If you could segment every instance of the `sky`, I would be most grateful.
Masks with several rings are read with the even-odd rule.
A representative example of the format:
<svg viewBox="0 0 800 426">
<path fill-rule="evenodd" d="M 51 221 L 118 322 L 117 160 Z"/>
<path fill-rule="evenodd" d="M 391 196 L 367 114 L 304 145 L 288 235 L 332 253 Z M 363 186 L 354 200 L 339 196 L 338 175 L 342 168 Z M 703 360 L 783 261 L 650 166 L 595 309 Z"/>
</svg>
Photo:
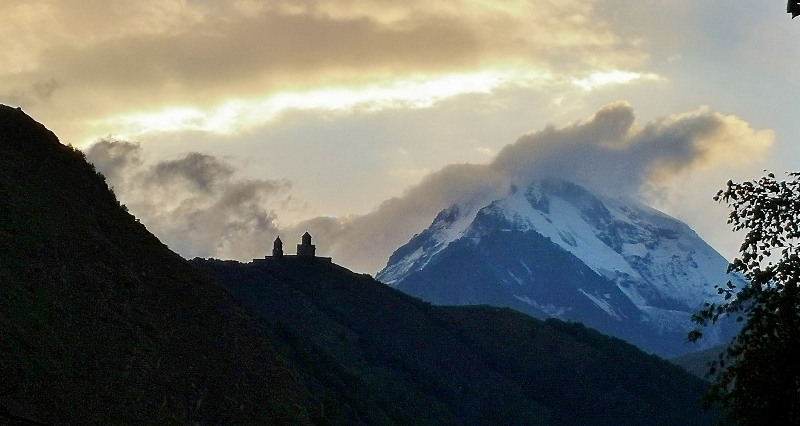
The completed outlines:
<svg viewBox="0 0 800 426">
<path fill-rule="evenodd" d="M 550 176 L 568 178 L 605 194 L 636 199 L 685 221 L 729 260 L 736 254 L 741 236 L 730 233 L 726 208 L 711 199 L 729 178 L 736 181 L 759 177 L 766 169 L 777 173 L 800 169 L 800 78 L 800 54 L 795 48 L 800 35 L 800 22 L 785 13 L 785 0 L 440 0 L 435 2 L 416 0 L 140 0 L 121 2 L 94 0 L 0 0 L 0 103 L 17 106 L 56 133 L 62 142 L 80 148 L 104 175 L 118 197 L 158 237 L 181 255 L 248 260 L 268 254 L 277 235 L 290 247 L 308 229 L 320 253 L 356 271 L 374 273 L 383 267 L 392 251 L 429 225 L 438 212 L 452 204 L 500 197 L 509 185 Z"/>
</svg>

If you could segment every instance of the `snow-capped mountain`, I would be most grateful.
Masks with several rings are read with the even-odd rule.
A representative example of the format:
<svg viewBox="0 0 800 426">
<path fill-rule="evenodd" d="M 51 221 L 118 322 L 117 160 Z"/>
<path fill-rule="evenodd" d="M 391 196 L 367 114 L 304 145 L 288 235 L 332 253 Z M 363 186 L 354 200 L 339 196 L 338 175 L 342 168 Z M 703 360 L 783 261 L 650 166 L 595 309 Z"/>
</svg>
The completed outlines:
<svg viewBox="0 0 800 426">
<path fill-rule="evenodd" d="M 745 284 L 741 277 L 726 274 L 728 262 L 684 223 L 637 202 L 595 195 L 578 185 L 563 181 L 545 180 L 524 189 L 513 187 L 506 196 L 483 206 L 454 205 L 440 213 L 429 227 L 393 253 L 378 279 L 403 291 L 437 304 L 486 304 L 511 307 L 538 317 L 551 317 L 579 321 L 602 332 L 622 338 L 648 351 L 667 356 L 682 354 L 725 342 L 734 334 L 734 324 L 729 324 L 705 330 L 705 336 L 698 345 L 686 343 L 686 333 L 692 326 L 689 316 L 705 302 L 719 300 L 714 285 L 732 281 L 738 286 Z"/>
</svg>

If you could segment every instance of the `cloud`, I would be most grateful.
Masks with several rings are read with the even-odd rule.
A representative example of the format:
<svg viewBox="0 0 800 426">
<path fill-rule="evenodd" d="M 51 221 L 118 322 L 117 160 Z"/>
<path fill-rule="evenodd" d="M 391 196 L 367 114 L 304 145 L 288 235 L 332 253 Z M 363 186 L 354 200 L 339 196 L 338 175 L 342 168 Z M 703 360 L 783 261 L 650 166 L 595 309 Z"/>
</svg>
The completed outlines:
<svg viewBox="0 0 800 426">
<path fill-rule="evenodd" d="M 0 94 L 9 102 L 27 108 L 41 103 L 31 96 L 18 96 L 41 82 L 58 81 L 58 90 L 53 93 L 47 106 L 39 106 L 37 113 L 48 112 L 50 126 L 88 133 L 97 120 L 122 115 L 144 113 L 185 106 L 207 111 L 232 100 L 266 99 L 278 92 L 304 92 L 322 88 L 360 87 L 377 84 L 385 86 L 400 80 L 492 69 L 508 69 L 546 71 L 559 68 L 559 73 L 582 74 L 599 69 L 627 69 L 640 65 L 644 57 L 634 41 L 618 37 L 610 26 L 597 17 L 593 1 L 480 2 L 457 0 L 431 2 L 408 0 L 393 2 L 356 0 L 254 1 L 218 2 L 172 0 L 113 3 L 96 0 L 34 0 L 23 2 L 0 2 L 0 16 L 5 17 L 0 33 Z"/>
<path fill-rule="evenodd" d="M 588 120 L 561 128 L 549 127 L 543 131 L 523 136 L 500 152 L 491 166 L 507 173 L 514 179 L 524 181 L 537 177 L 552 177 L 571 180 L 604 193 L 619 195 L 633 195 L 645 185 L 660 185 L 692 170 L 716 164 L 738 165 L 748 162 L 764 153 L 775 139 L 772 130 L 755 130 L 739 117 L 709 111 L 705 108 L 690 112 L 668 116 L 637 127 L 632 108 L 625 103 L 615 103 L 603 107 Z"/>
<path fill-rule="evenodd" d="M 130 173 L 132 169 L 138 168 L 143 162 L 141 155 L 141 148 L 139 144 L 124 141 L 112 140 L 100 140 L 86 151 L 87 159 L 94 164 L 98 171 L 106 176 L 107 181 L 110 185 L 121 184 L 126 184 L 125 179 L 126 173 Z"/>
<path fill-rule="evenodd" d="M 586 91 L 590 91 L 603 86 L 615 84 L 625 84 L 640 80 L 658 81 L 664 79 L 658 75 L 653 73 L 647 73 L 643 74 L 634 72 L 629 72 L 617 70 L 605 72 L 596 72 L 592 73 L 586 77 L 581 79 L 576 78 L 572 80 L 572 84 Z"/>
<path fill-rule="evenodd" d="M 316 236 L 319 249 L 331 255 L 339 262 L 357 270 L 376 271 L 384 266 L 391 252 L 427 226 L 439 211 L 456 203 L 478 208 L 507 193 L 511 185 L 526 185 L 535 179 L 554 178 L 570 180 L 607 195 L 653 199 L 659 191 L 677 180 L 685 183 L 687 176 L 717 166 L 732 167 L 749 163 L 763 156 L 774 140 L 772 130 L 757 130 L 738 117 L 709 111 L 705 108 L 652 121 L 641 126 L 637 125 L 632 108 L 624 103 L 614 103 L 604 107 L 587 120 L 559 128 L 552 126 L 521 137 L 514 143 L 503 148 L 491 163 L 486 165 L 465 164 L 448 166 L 427 176 L 422 182 L 408 189 L 403 196 L 387 200 L 374 211 L 366 215 L 341 218 L 316 218 L 300 224 L 290 231 L 295 235 L 306 229 Z M 661 196 L 661 207 L 669 206 Z"/>
<path fill-rule="evenodd" d="M 228 162 L 206 154 L 190 153 L 176 159 L 147 164 L 141 147 L 136 143 L 114 140 L 101 140 L 86 150 L 86 156 L 106 178 L 120 199 L 149 229 L 174 250 L 186 257 L 216 257 L 246 260 L 263 255 L 273 236 L 277 233 L 276 210 L 296 208 L 297 204 L 290 196 L 290 182 L 283 180 L 258 180 L 239 177 L 236 168 Z"/>
<path fill-rule="evenodd" d="M 508 181 L 501 175 L 483 165 L 465 164 L 453 164 L 428 175 L 421 183 L 410 188 L 400 197 L 391 198 L 383 202 L 370 214 L 339 218 L 319 217 L 302 222 L 296 226 L 281 231 L 289 235 L 299 235 L 307 230 L 314 236 L 319 251 L 332 256 L 340 263 L 356 270 L 374 272 L 384 266 L 391 252 L 406 242 L 413 234 L 426 228 L 440 210 L 455 203 L 469 203 L 479 208 L 484 201 L 500 196 L 508 186 Z"/>
<path fill-rule="evenodd" d="M 500 88 L 507 88 L 512 84 L 518 87 L 535 87 L 545 85 L 552 77 L 533 72 L 503 71 L 480 71 L 469 73 L 453 73 L 441 76 L 418 77 L 407 80 L 398 79 L 384 84 L 369 84 L 357 87 L 316 89 L 302 92 L 282 92 L 263 98 L 228 101 L 209 109 L 186 107 L 169 108 L 150 113 L 124 114 L 94 121 L 93 123 L 114 129 L 117 134 L 145 135 L 162 132 L 167 133 L 179 133 L 185 131 L 201 131 L 223 135 L 229 135 L 256 128 L 267 123 L 273 124 L 288 117 L 291 112 L 306 111 L 340 117 L 350 114 L 367 113 L 390 109 L 402 109 L 407 110 L 429 108 L 443 100 L 466 94 L 488 94 Z"/>
<path fill-rule="evenodd" d="M 229 179 L 233 174 L 234 170 L 230 165 L 222 162 L 212 156 L 194 152 L 176 160 L 164 161 L 159 163 L 152 167 L 145 181 L 148 185 L 167 186 L 176 184 L 188 186 L 187 190 L 208 194 L 212 193 L 218 183 Z"/>
<path fill-rule="evenodd" d="M 720 165 L 731 167 L 749 163 L 763 155 L 775 139 L 771 130 L 755 130 L 739 117 L 709 111 L 705 108 L 661 118 L 642 124 L 637 123 L 633 109 L 623 101 L 603 106 L 588 119 L 561 127 L 549 126 L 539 131 L 522 136 L 502 149 L 489 164 L 452 164 L 428 175 L 400 196 L 386 200 L 370 213 L 340 217 L 315 217 L 291 226 L 281 225 L 282 214 L 301 204 L 291 196 L 289 182 L 277 180 L 251 180 L 240 178 L 236 166 L 207 154 L 190 153 L 176 159 L 147 164 L 139 145 L 122 141 L 100 141 L 87 150 L 87 156 L 108 179 L 123 202 L 158 236 L 182 255 L 230 258 L 246 261 L 266 254 L 270 242 L 279 235 L 287 242 L 307 231 L 313 235 L 320 255 L 330 255 L 339 263 L 356 270 L 374 272 L 380 269 L 393 251 L 427 226 L 439 211 L 456 203 L 477 209 L 506 194 L 512 185 L 523 186 L 537 179 L 554 178 L 569 180 L 609 195 L 645 199 L 669 206 L 670 197 L 662 192 L 686 190 L 670 186 Z"/>
<path fill-rule="evenodd" d="M 27 87 L 13 89 L 5 93 L 0 93 L 0 99 L 4 99 L 4 102 L 15 105 L 24 105 L 31 106 L 48 101 L 59 88 L 59 82 L 52 78 L 45 80 L 41 80 L 35 81 Z"/>
</svg>

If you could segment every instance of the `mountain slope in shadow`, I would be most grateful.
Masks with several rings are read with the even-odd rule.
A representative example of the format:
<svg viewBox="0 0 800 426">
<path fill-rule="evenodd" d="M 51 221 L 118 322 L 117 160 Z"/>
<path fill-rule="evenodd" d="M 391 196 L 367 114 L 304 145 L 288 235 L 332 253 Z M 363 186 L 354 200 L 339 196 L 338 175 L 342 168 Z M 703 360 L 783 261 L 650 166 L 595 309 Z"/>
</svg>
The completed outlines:
<svg viewBox="0 0 800 426">
<path fill-rule="evenodd" d="M 192 263 L 214 275 L 250 313 L 261 318 L 280 354 L 292 365 L 314 397 L 322 402 L 326 420 L 336 424 L 387 424 L 664 425 L 713 424 L 711 414 L 702 412 L 697 402 L 706 384 L 671 363 L 643 352 L 620 339 L 611 338 L 578 324 L 552 320 L 542 321 L 510 309 L 484 306 L 437 307 L 405 294 L 365 275 L 356 274 L 336 265 L 310 259 L 261 260 L 246 264 L 230 261 L 194 259 Z"/>
<path fill-rule="evenodd" d="M 695 403 L 707 385 L 678 367 L 580 325 L 552 320 L 543 322 L 508 309 L 481 307 L 435 307 L 366 277 L 329 263 L 296 261 L 240 263 L 206 260 L 187 262 L 158 241 L 120 205 L 103 180 L 77 150 L 61 145 L 53 134 L 19 110 L 0 106 L 0 401 L 0 422 L 57 424 L 285 424 L 398 425 L 402 424 L 661 425 L 707 425 L 714 420 Z"/>
<path fill-rule="evenodd" d="M 310 424 L 317 406 L 284 363 L 277 358 L 263 331 L 233 302 L 228 293 L 167 248 L 120 205 L 101 177 L 78 151 L 60 144 L 54 134 L 19 110 L 0 105 L 0 372 L 0 421 L 21 417 L 48 424 Z"/>
</svg>

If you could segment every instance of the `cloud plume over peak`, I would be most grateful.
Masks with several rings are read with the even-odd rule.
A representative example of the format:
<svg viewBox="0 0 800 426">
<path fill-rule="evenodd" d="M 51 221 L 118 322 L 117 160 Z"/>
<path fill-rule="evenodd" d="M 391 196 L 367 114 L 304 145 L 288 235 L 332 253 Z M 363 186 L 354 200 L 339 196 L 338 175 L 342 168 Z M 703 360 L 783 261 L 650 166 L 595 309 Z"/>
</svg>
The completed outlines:
<svg viewBox="0 0 800 426">
<path fill-rule="evenodd" d="M 384 202 L 374 211 L 366 215 L 342 219 L 318 218 L 301 224 L 293 233 L 306 228 L 318 237 L 318 245 L 346 265 L 358 270 L 375 271 L 383 266 L 391 252 L 426 227 L 439 211 L 456 203 L 480 207 L 507 193 L 511 185 L 524 186 L 537 179 L 556 178 L 575 182 L 601 193 L 623 197 L 648 198 L 648 193 L 668 186 L 672 180 L 716 165 L 735 166 L 760 158 L 772 143 L 774 136 L 772 130 L 757 130 L 738 117 L 709 111 L 703 108 L 690 112 L 673 115 L 641 125 L 637 124 L 633 110 L 627 103 L 608 104 L 586 120 L 562 127 L 549 126 L 540 131 L 525 135 L 501 150 L 492 162 L 486 165 L 451 165 L 429 175 L 420 183 L 408 189 L 404 195 Z"/>
<path fill-rule="evenodd" d="M 584 121 L 560 128 L 550 126 L 542 131 L 523 136 L 514 143 L 505 147 L 492 162 L 491 167 L 507 175 L 511 179 L 523 184 L 537 177 L 559 178 L 576 182 L 601 192 L 616 195 L 635 195 L 645 185 L 660 185 L 685 173 L 714 164 L 740 164 L 760 155 L 773 143 L 774 135 L 771 130 L 755 130 L 739 117 L 708 111 L 705 107 L 688 113 L 676 114 L 637 126 L 633 109 L 626 103 L 619 102 L 604 106 L 596 114 Z"/>
</svg>

